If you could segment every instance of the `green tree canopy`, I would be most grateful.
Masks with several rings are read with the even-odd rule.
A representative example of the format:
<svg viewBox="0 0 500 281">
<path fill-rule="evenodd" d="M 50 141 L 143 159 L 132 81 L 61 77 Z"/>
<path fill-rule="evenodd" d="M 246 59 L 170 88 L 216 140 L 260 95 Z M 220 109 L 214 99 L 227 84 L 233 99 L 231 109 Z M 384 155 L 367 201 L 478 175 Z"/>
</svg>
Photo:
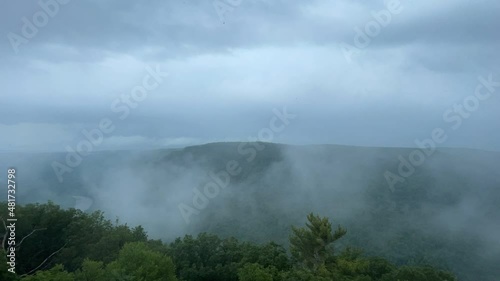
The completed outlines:
<svg viewBox="0 0 500 281">
<path fill-rule="evenodd" d="M 334 242 L 342 237 L 346 234 L 346 230 L 339 226 L 335 231 L 332 230 L 332 226 L 327 217 L 323 218 L 312 213 L 307 216 L 308 221 L 305 227 L 302 228 L 292 227 L 292 234 L 290 238 L 290 248 L 292 255 L 296 261 L 311 269 L 315 270 L 325 265 L 326 261 L 333 257 L 333 249 L 328 247 Z"/>
</svg>

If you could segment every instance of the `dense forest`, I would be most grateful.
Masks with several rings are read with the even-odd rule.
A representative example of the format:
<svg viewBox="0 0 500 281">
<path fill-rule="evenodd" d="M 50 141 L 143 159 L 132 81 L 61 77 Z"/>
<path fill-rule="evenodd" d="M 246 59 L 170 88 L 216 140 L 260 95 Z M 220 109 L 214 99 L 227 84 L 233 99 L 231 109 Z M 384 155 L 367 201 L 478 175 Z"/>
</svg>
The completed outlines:
<svg viewBox="0 0 500 281">
<path fill-rule="evenodd" d="M 5 251 L 0 258 L 0 279 L 6 281 L 15 280 L 38 281 L 108 281 L 112 280 L 151 281 L 157 280 L 230 281 L 238 280 L 245 281 L 301 280 L 320 281 L 324 280 L 375 281 L 452 281 L 457 279 L 450 273 L 427 266 L 397 266 L 380 257 L 364 255 L 361 250 L 349 247 L 338 247 L 337 242 L 350 232 L 340 226 L 333 226 L 329 218 L 308 214 L 306 227 L 292 227 L 289 239 L 289 251 L 282 245 L 272 242 L 260 244 L 241 241 L 233 237 L 221 238 L 214 234 L 202 233 L 196 236 L 187 235 L 165 244 L 160 240 L 149 239 L 145 229 L 140 226 L 133 227 L 106 219 L 101 211 L 87 213 L 74 209 L 64 209 L 51 202 L 44 204 L 31 204 L 16 207 L 18 222 L 16 228 L 16 259 L 15 274 L 8 272 Z M 3 202 L 0 206 L 2 220 L 5 224 L 7 204 Z M 4 235 L 2 252 L 8 248 Z"/>
<path fill-rule="evenodd" d="M 78 208 L 104 212 L 104 218 L 114 221 L 116 217 L 130 225 L 141 225 L 148 230 L 149 237 L 170 243 L 187 234 L 194 236 L 207 232 L 223 239 L 234 237 L 243 242 L 262 244 L 274 242 L 290 250 L 289 237 L 292 225 L 299 226 L 306 222 L 306 216 L 311 212 L 331 218 L 348 230 L 348 234 L 334 243 L 341 248 L 352 247 L 362 249 L 367 256 L 378 256 L 397 266 L 423 266 L 430 265 L 453 272 L 462 281 L 498 281 L 500 260 L 499 227 L 500 175 L 497 170 L 500 159 L 500 153 L 466 149 L 438 149 L 409 177 L 390 189 L 384 176 L 385 171 L 397 172 L 400 155 L 406 157 L 412 152 L 412 148 L 374 148 L 330 145 L 316 146 L 295 146 L 266 143 L 213 143 L 177 149 L 134 151 L 103 151 L 90 154 L 77 169 L 64 175 L 64 181 L 59 183 L 49 163 L 55 160 L 63 162 L 65 155 L 56 153 L 22 154 L 3 154 L 5 162 L 17 167 L 18 175 L 17 201 L 21 204 L 51 200 L 65 209 Z M 188 224 L 183 218 L 178 206 L 193 207 L 194 189 L 202 191 L 207 183 L 213 182 L 210 173 L 220 173 L 231 159 L 241 163 L 241 174 L 231 177 L 229 184 L 198 213 L 190 215 Z M 240 154 L 238 148 L 243 144 L 245 149 L 254 148 L 255 157 L 248 161 L 253 154 Z M 75 198 L 87 198 L 87 202 L 75 202 Z M 66 266 L 66 270 L 76 269 Z"/>
</svg>

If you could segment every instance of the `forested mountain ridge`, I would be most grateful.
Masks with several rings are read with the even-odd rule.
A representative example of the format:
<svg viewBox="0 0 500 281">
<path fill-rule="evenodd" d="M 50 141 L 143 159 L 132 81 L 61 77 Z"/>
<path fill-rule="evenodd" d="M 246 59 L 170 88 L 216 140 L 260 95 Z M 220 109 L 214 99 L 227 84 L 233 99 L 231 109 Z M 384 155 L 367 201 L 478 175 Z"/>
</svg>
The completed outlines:
<svg viewBox="0 0 500 281">
<path fill-rule="evenodd" d="M 58 182 L 50 165 L 52 161 L 64 161 L 65 154 L 41 154 L 3 157 L 19 169 L 20 192 L 19 200 L 26 202 L 53 200 L 66 207 L 74 207 L 73 195 L 92 199 L 91 209 L 100 209 L 133 225 L 144 225 L 152 237 L 172 241 L 183 234 L 214 233 L 224 238 L 234 236 L 241 240 L 264 243 L 272 241 L 287 247 L 291 225 L 302 225 L 307 214 L 312 211 L 335 219 L 350 232 L 338 242 L 339 247 L 350 246 L 363 248 L 367 255 L 382 256 L 397 264 L 429 264 L 453 271 L 462 280 L 496 280 L 500 273 L 500 247 L 498 243 L 500 214 L 500 176 L 497 168 L 500 163 L 500 153 L 456 148 L 437 149 L 410 175 L 391 189 L 385 176 L 387 171 L 398 175 L 399 156 L 408 159 L 414 148 L 374 148 L 331 145 L 298 146 L 263 143 L 215 143 L 172 150 L 97 152 L 85 157 L 81 165 L 65 175 L 62 183 Z M 214 180 L 210 175 L 226 170 L 228 161 L 237 161 L 242 172 L 230 177 L 230 182 L 196 214 L 190 215 L 188 224 L 179 209 L 181 203 L 194 208 L 195 188 L 202 193 L 205 186 Z M 121 195 L 121 201 L 114 200 L 117 193 Z"/>
</svg>

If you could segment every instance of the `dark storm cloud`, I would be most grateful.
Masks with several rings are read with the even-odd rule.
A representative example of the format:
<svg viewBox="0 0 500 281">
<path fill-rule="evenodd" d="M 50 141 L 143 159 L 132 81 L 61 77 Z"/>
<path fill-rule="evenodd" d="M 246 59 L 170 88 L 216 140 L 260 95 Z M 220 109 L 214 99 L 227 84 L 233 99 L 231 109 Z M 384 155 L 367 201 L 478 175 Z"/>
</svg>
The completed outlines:
<svg viewBox="0 0 500 281">
<path fill-rule="evenodd" d="M 354 44 L 357 28 L 364 30 L 375 14 L 387 8 L 385 1 L 286 1 L 244 0 L 221 19 L 211 1 L 149 1 L 143 4 L 132 1 L 93 1 L 60 3 L 58 12 L 27 42 L 18 46 L 19 52 L 15 53 L 8 37 L 11 32 L 22 36 L 23 16 L 29 20 L 42 9 L 38 2 L 8 1 L 0 12 L 0 32 L 4 37 L 0 44 L 0 75 L 2 107 L 0 114 L 0 131 L 13 137 L 0 143 L 0 147 L 63 150 L 65 143 L 78 140 L 82 128 L 93 129 L 101 118 L 118 118 L 111 109 L 112 103 L 141 83 L 147 65 L 160 67 L 171 75 L 125 118 L 116 122 L 117 129 L 109 139 L 128 138 L 138 142 L 161 144 L 163 140 L 186 140 L 190 143 L 218 140 L 244 140 L 266 125 L 273 109 L 285 106 L 300 115 L 283 135 L 283 141 L 295 143 L 334 143 L 388 146 L 412 146 L 414 139 L 426 137 L 436 126 L 443 126 L 443 113 L 450 107 L 473 94 L 479 77 L 493 74 L 495 82 L 500 80 L 500 60 L 497 54 L 500 44 L 498 32 L 500 3 L 496 1 L 401 1 L 402 12 L 392 15 L 391 20 L 349 64 L 340 47 L 341 43 Z M 499 90 L 483 103 L 445 145 L 499 149 Z M 35 127 L 45 128 L 35 135 L 45 134 L 39 142 L 35 139 L 30 143 L 25 136 L 33 134 Z"/>
</svg>

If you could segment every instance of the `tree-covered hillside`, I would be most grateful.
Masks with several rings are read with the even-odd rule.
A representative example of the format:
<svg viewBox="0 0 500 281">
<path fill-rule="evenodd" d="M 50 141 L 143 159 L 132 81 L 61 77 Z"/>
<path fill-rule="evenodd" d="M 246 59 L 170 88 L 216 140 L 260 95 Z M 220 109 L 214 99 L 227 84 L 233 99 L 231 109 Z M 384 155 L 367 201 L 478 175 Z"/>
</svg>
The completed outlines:
<svg viewBox="0 0 500 281">
<path fill-rule="evenodd" d="M 408 160 L 413 148 L 372 148 L 329 145 L 315 146 L 297 146 L 262 143 L 215 143 L 173 150 L 96 152 L 86 157 L 80 166 L 65 175 L 62 183 L 58 181 L 50 164 L 54 161 L 64 162 L 65 154 L 6 155 L 5 159 L 17 167 L 19 178 L 18 200 L 23 203 L 52 200 L 65 207 L 75 207 L 75 197 L 85 197 L 91 201 L 90 210 L 103 210 L 112 221 L 117 215 L 122 221 L 135 225 L 143 225 L 153 238 L 171 242 L 187 234 L 195 236 L 206 231 L 224 238 L 235 237 L 242 241 L 257 243 L 277 242 L 288 250 L 288 237 L 292 230 L 291 225 L 302 225 L 308 213 L 313 212 L 332 218 L 349 230 L 349 234 L 336 243 L 341 247 L 351 246 L 362 248 L 366 254 L 385 258 L 396 265 L 432 265 L 452 271 L 463 281 L 496 281 L 500 275 L 500 245 L 497 240 L 500 235 L 500 176 L 498 172 L 500 153 L 463 149 L 436 149 L 408 176 L 391 187 L 385 176 L 388 171 L 396 175 L 402 158 Z M 219 184 L 231 162 L 236 160 L 238 173 L 229 177 L 229 183 L 214 196 L 205 196 L 205 187 Z"/>
<path fill-rule="evenodd" d="M 118 281 L 124 280 L 137 281 L 172 281 L 176 280 L 193 281 L 293 281 L 297 280 L 322 281 L 332 280 L 349 281 L 453 281 L 457 279 L 450 273 L 427 266 L 397 266 L 382 258 L 363 255 L 360 250 L 338 246 L 338 241 L 348 234 L 341 226 L 333 227 L 329 219 L 312 214 L 308 214 L 306 227 L 294 227 L 290 235 L 290 253 L 281 245 L 272 242 L 260 244 L 239 241 L 235 238 L 221 238 L 214 234 L 202 233 L 195 237 L 187 235 L 170 243 L 149 239 L 142 226 L 133 227 L 104 219 L 102 212 L 85 213 L 74 209 L 62 209 L 51 202 L 47 204 L 32 204 L 16 207 L 18 222 L 16 229 L 17 240 L 15 245 L 8 246 L 4 237 L 0 260 L 0 280 L 11 281 L 19 280 L 34 281 Z M 15 273 L 8 272 L 9 264 L 6 259 L 5 251 L 10 247 L 16 247 Z M 7 204 L 3 202 L 0 206 L 1 221 L 5 222 Z"/>
</svg>

